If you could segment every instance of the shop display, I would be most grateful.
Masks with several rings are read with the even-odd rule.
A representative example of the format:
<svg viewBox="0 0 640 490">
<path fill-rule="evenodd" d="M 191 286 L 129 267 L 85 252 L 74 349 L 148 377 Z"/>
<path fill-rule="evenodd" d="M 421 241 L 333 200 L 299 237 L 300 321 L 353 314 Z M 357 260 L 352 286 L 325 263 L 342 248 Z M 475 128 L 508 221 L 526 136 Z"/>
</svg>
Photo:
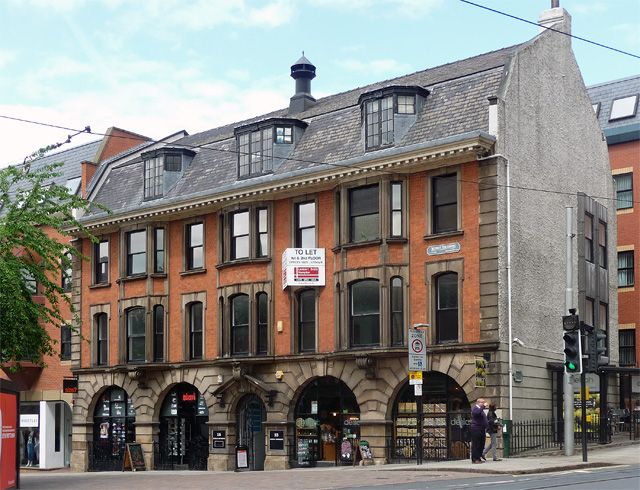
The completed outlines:
<svg viewBox="0 0 640 490">
<path fill-rule="evenodd" d="M 296 421 L 297 458 L 298 465 L 303 466 L 309 466 L 316 462 L 319 454 L 319 444 L 320 438 L 318 432 L 317 421 L 311 418 L 304 419 L 299 417 Z"/>
</svg>

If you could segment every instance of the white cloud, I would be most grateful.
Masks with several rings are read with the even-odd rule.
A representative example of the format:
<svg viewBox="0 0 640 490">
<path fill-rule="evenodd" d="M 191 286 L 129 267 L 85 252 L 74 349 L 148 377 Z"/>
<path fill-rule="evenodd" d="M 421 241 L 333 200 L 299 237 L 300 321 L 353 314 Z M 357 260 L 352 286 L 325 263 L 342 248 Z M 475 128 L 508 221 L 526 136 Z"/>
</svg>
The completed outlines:
<svg viewBox="0 0 640 490">
<path fill-rule="evenodd" d="M 12 62 L 16 57 L 16 53 L 13 51 L 4 50 L 0 50 L 0 69 L 6 66 Z"/>
<path fill-rule="evenodd" d="M 412 17 L 421 17 L 428 14 L 433 10 L 441 5 L 444 0 L 352 0 L 348 1 L 342 0 L 311 0 L 312 4 L 318 7 L 335 9 L 340 10 L 365 10 L 374 15 L 388 15 L 389 11 L 394 11 L 405 16 Z"/>
<path fill-rule="evenodd" d="M 411 66 L 408 64 L 391 59 L 380 59 L 364 61 L 353 59 L 348 59 L 337 62 L 339 66 L 347 70 L 353 71 L 357 71 L 379 75 L 381 74 L 392 75 L 400 72 L 404 73 L 410 70 Z"/>
<path fill-rule="evenodd" d="M 604 12 L 608 10 L 608 6 L 604 3 L 599 1 L 593 2 L 586 2 L 582 1 L 573 5 L 569 9 L 571 13 L 587 15 L 600 13 Z"/>
</svg>

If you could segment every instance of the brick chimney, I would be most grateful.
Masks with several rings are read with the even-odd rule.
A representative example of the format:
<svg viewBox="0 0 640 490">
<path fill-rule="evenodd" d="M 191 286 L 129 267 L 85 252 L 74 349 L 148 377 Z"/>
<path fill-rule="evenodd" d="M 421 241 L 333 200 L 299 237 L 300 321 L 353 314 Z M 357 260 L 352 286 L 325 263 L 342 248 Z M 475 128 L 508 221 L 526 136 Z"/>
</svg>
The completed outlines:
<svg viewBox="0 0 640 490">
<path fill-rule="evenodd" d="M 86 199 L 87 195 L 87 189 L 97 169 L 97 165 L 95 163 L 88 161 L 82 161 L 81 164 L 81 197 Z"/>
</svg>

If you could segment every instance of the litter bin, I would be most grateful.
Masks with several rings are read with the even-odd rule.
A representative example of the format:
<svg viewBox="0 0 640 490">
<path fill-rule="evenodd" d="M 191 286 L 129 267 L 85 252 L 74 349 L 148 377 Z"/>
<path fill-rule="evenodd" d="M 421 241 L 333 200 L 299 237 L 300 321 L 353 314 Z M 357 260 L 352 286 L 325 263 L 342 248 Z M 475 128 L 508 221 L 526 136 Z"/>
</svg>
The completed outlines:
<svg viewBox="0 0 640 490">
<path fill-rule="evenodd" d="M 510 448 L 511 424 L 511 420 L 503 420 L 502 423 L 503 448 L 503 457 L 507 458 L 510 457 Z"/>
</svg>

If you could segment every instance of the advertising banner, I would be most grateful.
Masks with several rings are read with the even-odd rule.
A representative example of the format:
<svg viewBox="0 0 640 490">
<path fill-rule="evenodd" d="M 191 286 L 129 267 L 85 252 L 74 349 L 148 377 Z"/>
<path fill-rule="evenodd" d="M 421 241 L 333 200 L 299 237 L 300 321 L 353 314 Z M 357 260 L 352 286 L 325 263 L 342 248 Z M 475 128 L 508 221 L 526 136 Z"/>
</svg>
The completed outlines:
<svg viewBox="0 0 640 490">
<path fill-rule="evenodd" d="M 0 393 L 0 425 L 1 429 L 0 452 L 0 490 L 16 488 L 17 478 L 16 471 L 17 437 L 16 439 L 17 427 L 17 412 L 16 408 L 17 404 L 16 395 L 12 393 Z"/>
<path fill-rule="evenodd" d="M 288 248 L 283 252 L 282 259 L 282 267 L 283 289 L 289 286 L 325 286 L 325 248 Z"/>
</svg>

